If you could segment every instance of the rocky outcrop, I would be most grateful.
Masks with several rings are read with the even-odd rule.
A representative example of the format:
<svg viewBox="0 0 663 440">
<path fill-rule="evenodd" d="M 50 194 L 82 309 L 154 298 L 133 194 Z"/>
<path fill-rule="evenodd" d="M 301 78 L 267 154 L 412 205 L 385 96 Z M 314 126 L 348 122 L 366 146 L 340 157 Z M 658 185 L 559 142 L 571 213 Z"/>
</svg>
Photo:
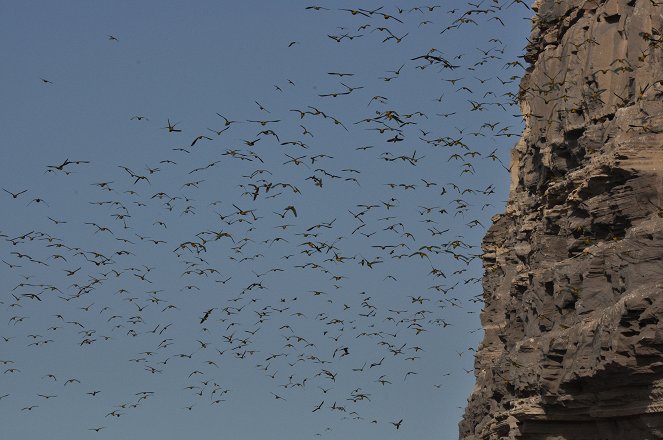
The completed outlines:
<svg viewBox="0 0 663 440">
<path fill-rule="evenodd" d="M 471 394 L 460 429 L 460 439 L 552 439 L 663 439 L 663 2 L 656 0 L 539 0 L 532 6 L 535 15 L 525 59 L 530 65 L 522 81 L 520 99 L 527 126 L 512 155 L 512 184 L 506 213 L 496 216 L 483 244 L 485 307 L 481 315 L 485 334 L 475 360 L 476 387 Z"/>
</svg>

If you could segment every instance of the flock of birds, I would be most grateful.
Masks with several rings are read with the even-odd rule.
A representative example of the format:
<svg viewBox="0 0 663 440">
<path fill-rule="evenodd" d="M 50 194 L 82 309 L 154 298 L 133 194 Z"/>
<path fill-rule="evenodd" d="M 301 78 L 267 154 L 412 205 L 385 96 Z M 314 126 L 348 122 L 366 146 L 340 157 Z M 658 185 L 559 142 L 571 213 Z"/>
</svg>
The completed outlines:
<svg viewBox="0 0 663 440">
<path fill-rule="evenodd" d="M 389 46 L 403 59 L 379 78 L 362 78 L 352 71 L 330 71 L 307 103 L 293 105 L 286 97 L 302 81 L 296 78 L 274 84 L 272 93 L 254 101 L 254 113 L 244 117 L 227 108 L 210 115 L 205 125 L 195 129 L 172 117 L 160 122 L 150 114 L 127 114 L 127 122 L 161 134 L 168 147 L 149 165 L 130 161 L 111 165 L 64 153 L 61 161 L 42 165 L 47 184 L 43 189 L 17 187 L 3 181 L 3 210 L 21 218 L 21 230 L 3 228 L 0 351 L 0 411 L 39 414 L 65 398 L 100 399 L 113 385 L 84 381 L 78 371 L 62 371 L 47 361 L 51 348 L 74 352 L 84 360 L 92 350 L 135 350 L 117 363 L 130 363 L 137 377 L 157 377 L 180 390 L 182 411 L 195 411 L 206 404 L 221 408 L 231 405 L 240 388 L 223 377 L 230 364 L 249 377 L 266 378 L 262 396 L 284 404 L 295 397 L 310 404 L 297 410 L 314 418 L 322 412 L 347 420 L 387 426 L 401 433 L 409 427 L 407 417 L 377 417 L 368 409 L 390 386 L 417 381 L 434 342 L 465 318 L 469 304 L 481 302 L 480 246 L 465 235 L 482 236 L 495 195 L 494 181 L 503 187 L 508 177 L 504 154 L 520 133 L 516 89 L 522 63 L 504 58 L 507 47 L 497 35 L 469 54 L 429 48 L 414 54 L 396 50 L 417 32 L 430 28 L 457 37 L 487 24 L 502 26 L 504 17 L 524 2 L 480 0 L 476 4 L 429 5 L 404 8 L 340 9 L 329 6 L 308 6 L 310 14 L 334 14 L 346 25 L 320 37 L 340 46 L 370 39 Z M 120 403 L 110 404 L 84 431 L 110 432 L 127 416 L 160 396 L 157 389 L 140 389 Z M 415 80 L 420 74 L 436 78 L 445 94 L 428 98 L 437 113 L 417 111 L 393 98 L 405 77 Z M 33 395 L 4 392 L 12 381 L 28 381 L 42 391 Z M 481 114 L 491 115 L 475 127 L 457 128 Z M 450 371 L 441 371 L 432 386 L 441 390 Z M 42 77 L 40 87 L 58 87 L 60 80 Z M 108 44 L 122 45 L 122 35 L 108 35 Z M 358 135 L 371 137 L 372 143 L 351 144 Z M 291 41 L 283 50 L 295 50 L 307 40 Z M 39 365 L 25 365 L 30 356 L 42 359 Z M 450 355 L 457 359 L 474 348 L 469 347 Z M 70 195 L 79 190 L 91 199 Z M 443 166 L 454 173 L 438 173 Z M 365 115 L 352 120 L 354 111 Z"/>
</svg>

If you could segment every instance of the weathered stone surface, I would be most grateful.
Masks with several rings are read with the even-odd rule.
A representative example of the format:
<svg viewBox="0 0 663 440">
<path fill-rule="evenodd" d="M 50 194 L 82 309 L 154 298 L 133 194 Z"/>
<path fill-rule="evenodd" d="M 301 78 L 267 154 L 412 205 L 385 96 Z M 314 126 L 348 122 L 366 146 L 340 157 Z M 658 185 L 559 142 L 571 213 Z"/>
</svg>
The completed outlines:
<svg viewBox="0 0 663 440">
<path fill-rule="evenodd" d="M 513 153 L 511 191 L 506 213 L 496 216 L 483 244 L 486 274 L 483 281 L 485 306 L 482 316 L 485 336 L 475 359 L 476 384 L 460 426 L 460 437 L 467 440 L 490 439 L 574 440 L 579 439 L 663 439 L 663 191 L 663 2 L 652 0 L 537 0 L 534 4 L 533 29 L 525 58 L 531 65 L 521 84 L 521 107 L 527 126 Z"/>
</svg>

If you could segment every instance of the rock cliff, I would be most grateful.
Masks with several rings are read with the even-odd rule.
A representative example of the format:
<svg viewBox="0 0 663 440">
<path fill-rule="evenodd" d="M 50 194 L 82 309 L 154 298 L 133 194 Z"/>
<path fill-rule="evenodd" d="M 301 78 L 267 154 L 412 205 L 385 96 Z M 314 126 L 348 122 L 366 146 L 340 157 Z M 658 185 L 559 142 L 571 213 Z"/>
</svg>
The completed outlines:
<svg viewBox="0 0 663 440">
<path fill-rule="evenodd" d="M 483 282 L 485 306 L 481 316 L 485 334 L 475 360 L 476 387 L 471 394 L 460 429 L 460 439 L 552 439 L 663 439 L 663 188 L 663 0 L 539 0 L 534 3 L 533 30 L 524 56 L 529 65 L 521 84 L 520 100 L 527 127 L 512 154 L 510 198 L 505 214 L 495 216 L 483 244 L 485 275 Z"/>
</svg>

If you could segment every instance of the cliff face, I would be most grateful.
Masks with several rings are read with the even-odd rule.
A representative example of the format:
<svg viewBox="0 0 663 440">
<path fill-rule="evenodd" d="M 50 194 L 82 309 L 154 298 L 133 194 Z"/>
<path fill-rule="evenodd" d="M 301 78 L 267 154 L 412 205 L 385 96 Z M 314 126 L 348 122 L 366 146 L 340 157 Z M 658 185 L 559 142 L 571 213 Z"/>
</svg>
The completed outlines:
<svg viewBox="0 0 663 440">
<path fill-rule="evenodd" d="M 663 0 L 538 0 L 532 8 L 536 14 L 525 60 L 531 64 L 521 84 L 521 106 L 527 126 L 513 152 L 511 193 L 506 213 L 496 216 L 483 244 L 485 269 L 483 325 L 486 333 L 475 360 L 476 385 L 459 428 L 461 439 L 663 439 L 663 211 Z"/>
</svg>

